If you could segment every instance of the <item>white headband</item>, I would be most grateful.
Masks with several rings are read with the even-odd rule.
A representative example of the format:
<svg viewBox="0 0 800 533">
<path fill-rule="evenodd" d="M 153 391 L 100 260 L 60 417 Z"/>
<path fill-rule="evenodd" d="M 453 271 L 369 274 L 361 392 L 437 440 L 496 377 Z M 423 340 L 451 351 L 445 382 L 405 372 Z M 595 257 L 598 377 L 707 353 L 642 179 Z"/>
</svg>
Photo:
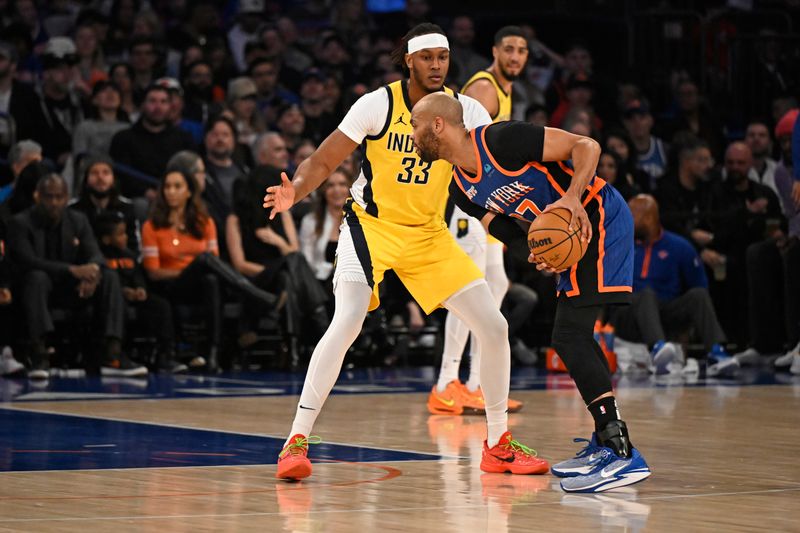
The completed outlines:
<svg viewBox="0 0 800 533">
<path fill-rule="evenodd" d="M 411 54 L 423 49 L 430 48 L 444 48 L 449 50 L 449 44 L 446 36 L 438 33 L 432 33 L 415 37 L 409 40 L 408 45 L 408 53 Z"/>
</svg>

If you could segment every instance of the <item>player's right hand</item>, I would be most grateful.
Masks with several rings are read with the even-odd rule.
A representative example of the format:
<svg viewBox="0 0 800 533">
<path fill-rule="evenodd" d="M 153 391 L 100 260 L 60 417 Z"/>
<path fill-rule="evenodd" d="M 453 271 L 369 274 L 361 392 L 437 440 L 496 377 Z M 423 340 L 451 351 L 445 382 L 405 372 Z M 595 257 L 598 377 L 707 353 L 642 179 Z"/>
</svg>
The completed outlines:
<svg viewBox="0 0 800 533">
<path fill-rule="evenodd" d="M 266 194 L 263 199 L 263 207 L 266 209 L 272 207 L 269 218 L 273 220 L 276 214 L 288 210 L 293 206 L 295 197 L 295 188 L 285 172 L 281 172 L 281 177 L 282 183 L 278 186 L 271 186 L 266 189 Z"/>
</svg>

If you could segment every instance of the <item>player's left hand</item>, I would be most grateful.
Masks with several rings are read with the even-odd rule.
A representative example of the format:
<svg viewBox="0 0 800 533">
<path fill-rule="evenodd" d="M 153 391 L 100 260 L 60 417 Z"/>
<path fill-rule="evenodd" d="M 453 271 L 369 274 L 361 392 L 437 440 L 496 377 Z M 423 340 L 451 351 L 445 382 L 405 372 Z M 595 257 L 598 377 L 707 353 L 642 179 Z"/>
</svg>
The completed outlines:
<svg viewBox="0 0 800 533">
<path fill-rule="evenodd" d="M 592 228 L 586 212 L 579 198 L 570 194 L 566 194 L 556 201 L 548 205 L 543 212 L 544 213 L 560 207 L 568 209 L 572 213 L 572 217 L 569 227 L 570 232 L 574 231 L 580 225 L 580 236 L 584 244 L 590 242 L 592 235 Z"/>
</svg>

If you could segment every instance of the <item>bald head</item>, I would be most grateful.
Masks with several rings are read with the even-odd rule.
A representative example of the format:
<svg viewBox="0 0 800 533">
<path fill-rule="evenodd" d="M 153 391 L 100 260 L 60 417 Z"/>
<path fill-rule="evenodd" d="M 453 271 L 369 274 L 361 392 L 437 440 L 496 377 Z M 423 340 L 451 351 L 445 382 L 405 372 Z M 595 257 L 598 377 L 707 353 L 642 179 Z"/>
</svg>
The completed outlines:
<svg viewBox="0 0 800 533">
<path fill-rule="evenodd" d="M 738 182 L 746 179 L 753 162 L 753 158 L 751 149 L 745 142 L 739 141 L 735 141 L 729 145 L 725 153 L 725 159 L 724 164 L 728 178 Z"/>
<path fill-rule="evenodd" d="M 60 221 L 68 201 L 68 188 L 66 182 L 63 177 L 55 173 L 51 173 L 42 177 L 37 183 L 34 198 L 36 203 L 41 211 L 54 223 Z"/>
<path fill-rule="evenodd" d="M 432 120 L 440 116 L 446 122 L 451 125 L 463 127 L 463 110 L 460 102 L 455 98 L 443 92 L 435 92 L 425 96 L 417 102 L 412 111 L 412 123 L 416 117 L 420 120 Z"/>
<path fill-rule="evenodd" d="M 653 196 L 645 194 L 639 194 L 630 199 L 628 204 L 634 219 L 634 235 L 637 240 L 652 241 L 656 239 L 660 233 L 661 229 L 658 204 Z"/>
<path fill-rule="evenodd" d="M 448 148 L 457 141 L 459 136 L 463 137 L 466 132 L 463 120 L 463 110 L 461 104 L 457 99 L 442 92 L 436 92 L 427 95 L 419 100 L 413 108 L 411 116 L 411 124 L 413 128 L 413 137 L 417 153 L 423 161 L 432 162 L 445 157 L 441 148 L 445 147 L 444 152 L 448 152 Z"/>
</svg>

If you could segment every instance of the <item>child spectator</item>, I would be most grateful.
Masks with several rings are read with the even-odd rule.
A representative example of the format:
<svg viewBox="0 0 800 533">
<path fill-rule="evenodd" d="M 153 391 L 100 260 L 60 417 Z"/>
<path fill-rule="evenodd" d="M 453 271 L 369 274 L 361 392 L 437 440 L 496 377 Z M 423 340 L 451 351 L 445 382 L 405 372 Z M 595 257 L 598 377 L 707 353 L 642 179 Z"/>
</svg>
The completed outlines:
<svg viewBox="0 0 800 533">
<path fill-rule="evenodd" d="M 147 336 L 156 338 L 158 344 L 156 366 L 160 372 L 177 373 L 187 371 L 187 366 L 175 360 L 175 339 L 171 307 L 168 301 L 160 296 L 148 292 L 143 269 L 136 256 L 128 247 L 128 235 L 125 218 L 120 212 L 110 211 L 99 215 L 95 224 L 95 231 L 108 268 L 117 272 L 126 304 L 135 308 L 139 319 L 143 324 Z"/>
</svg>

